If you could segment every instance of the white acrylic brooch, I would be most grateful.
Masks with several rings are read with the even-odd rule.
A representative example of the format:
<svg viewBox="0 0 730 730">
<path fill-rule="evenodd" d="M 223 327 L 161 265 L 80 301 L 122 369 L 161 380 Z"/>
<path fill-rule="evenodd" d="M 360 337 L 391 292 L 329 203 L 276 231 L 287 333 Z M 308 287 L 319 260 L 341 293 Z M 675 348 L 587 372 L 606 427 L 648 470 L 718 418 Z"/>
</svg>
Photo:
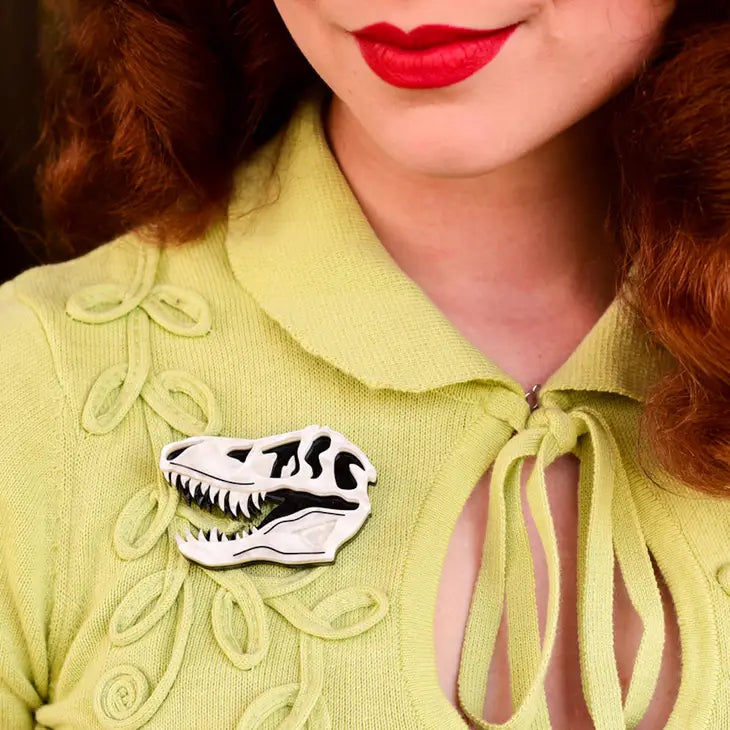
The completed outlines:
<svg viewBox="0 0 730 730">
<path fill-rule="evenodd" d="M 292 565 L 332 562 L 339 547 L 358 532 L 371 512 L 367 486 L 377 483 L 376 471 L 364 453 L 341 434 L 326 426 L 310 425 L 300 430 L 256 439 L 247 439 L 213 436 L 193 437 L 167 444 L 161 451 L 160 467 L 169 483 L 178 489 L 188 504 L 210 511 L 218 510 L 233 520 L 256 518 L 267 512 L 258 524 L 252 523 L 237 532 L 201 531 L 195 537 L 188 528 L 186 538 L 176 534 L 177 546 L 187 558 L 208 567 L 228 567 L 255 561 L 264 561 Z"/>
</svg>

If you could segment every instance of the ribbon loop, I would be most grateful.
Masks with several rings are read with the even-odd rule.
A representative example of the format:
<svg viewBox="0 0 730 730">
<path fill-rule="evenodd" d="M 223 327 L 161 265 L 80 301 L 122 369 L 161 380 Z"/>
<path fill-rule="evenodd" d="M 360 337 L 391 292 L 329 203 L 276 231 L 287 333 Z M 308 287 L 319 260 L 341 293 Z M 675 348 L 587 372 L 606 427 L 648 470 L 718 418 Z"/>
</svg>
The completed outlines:
<svg viewBox="0 0 730 730">
<path fill-rule="evenodd" d="M 493 466 L 489 498 L 489 511 L 482 560 L 467 624 L 458 679 L 459 698 L 462 708 L 477 728 L 484 730 L 516 730 L 523 727 L 544 730 L 552 728 L 546 701 L 545 681 L 556 638 L 561 607 L 561 571 L 557 540 L 545 482 L 545 469 L 562 454 L 573 453 L 581 459 L 578 520 L 578 633 L 582 687 L 592 719 L 603 729 L 634 727 L 645 713 L 656 687 L 664 639 L 663 611 L 659 592 L 626 472 L 608 425 L 594 410 L 581 408 L 567 411 L 545 404 L 528 415 L 524 428 L 511 436 L 496 456 Z M 622 705 L 613 637 L 613 553 L 618 557 L 631 601 L 643 621 L 644 629 L 626 702 Z M 509 633 L 509 655 L 513 713 L 504 723 L 496 724 L 483 719 L 488 674 L 506 599 Z M 548 586 L 547 612 L 544 641 L 540 642 L 533 561 L 521 500 L 521 475 L 524 458 L 535 456 L 535 462 L 526 484 L 527 499 L 547 562 Z M 594 606 L 608 606 L 607 612 L 595 612 Z"/>
<path fill-rule="evenodd" d="M 598 412 L 586 409 L 581 415 L 591 433 L 591 450 L 583 455 L 587 473 L 581 475 L 580 508 L 588 517 L 580 526 L 579 543 L 584 545 L 579 563 L 579 646 L 582 662 L 588 668 L 583 685 L 589 709 L 595 707 L 614 707 L 614 712 L 605 727 L 634 728 L 646 712 L 657 685 L 665 638 L 664 612 L 658 584 L 630 488 L 630 483 L 613 436 L 604 420 Z M 611 612 L 590 612 L 589 607 L 598 603 L 613 605 L 613 575 L 614 551 L 631 602 L 642 622 L 642 636 L 635 660 L 630 683 L 623 706 L 617 664 L 613 646 L 614 629 Z M 611 486 L 597 490 L 595 485 L 604 485 L 609 479 Z"/>
</svg>

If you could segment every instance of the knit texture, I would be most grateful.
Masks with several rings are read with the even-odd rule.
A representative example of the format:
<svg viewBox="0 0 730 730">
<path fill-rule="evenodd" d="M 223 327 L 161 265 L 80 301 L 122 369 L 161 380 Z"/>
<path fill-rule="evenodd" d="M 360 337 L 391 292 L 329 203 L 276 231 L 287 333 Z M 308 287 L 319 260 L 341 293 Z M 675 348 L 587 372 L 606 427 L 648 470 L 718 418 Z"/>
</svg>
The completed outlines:
<svg viewBox="0 0 730 730">
<path fill-rule="evenodd" d="M 493 469 L 484 553 L 467 626 L 459 675 L 459 697 L 463 712 L 480 728 L 549 729 L 544 687 L 560 610 L 560 568 L 544 470 L 564 453 L 579 457 L 579 635 L 584 695 L 597 729 L 635 727 L 654 692 L 664 637 L 663 612 L 649 553 L 653 555 L 672 595 L 680 629 L 683 667 L 679 694 L 667 728 L 730 728 L 730 502 L 702 497 L 657 469 L 647 470 L 637 437 L 638 416 L 647 390 L 672 360 L 651 342 L 618 296 L 570 357 L 540 389 L 537 410 L 531 410 L 518 383 L 471 345 L 393 262 L 370 228 L 328 148 L 322 128 L 320 94 L 305 96 L 288 126 L 238 171 L 229 217 L 190 244 L 163 249 L 127 234 L 73 261 L 33 268 L 0 287 L 0 424 L 0 728 L 155 729 L 463 730 L 467 725 L 438 685 L 433 637 L 437 587 L 454 524 L 471 490 L 490 464 Z M 163 445 L 194 434 L 257 438 L 318 424 L 327 424 L 359 446 L 378 470 L 370 518 L 330 564 L 292 567 L 259 562 L 228 569 L 208 569 L 183 557 L 174 539 L 188 529 L 230 532 L 247 523 L 186 504 L 157 467 Z M 618 562 L 645 631 L 627 698 L 622 702 L 614 652 L 611 610 L 614 559 Z M 514 717 L 498 726 L 481 717 L 488 669 L 505 600 L 509 617 Z M 536 457 L 526 491 L 547 559 L 550 587 L 544 643 L 538 632 L 531 558 L 519 501 L 519 468 L 526 457 Z"/>
</svg>

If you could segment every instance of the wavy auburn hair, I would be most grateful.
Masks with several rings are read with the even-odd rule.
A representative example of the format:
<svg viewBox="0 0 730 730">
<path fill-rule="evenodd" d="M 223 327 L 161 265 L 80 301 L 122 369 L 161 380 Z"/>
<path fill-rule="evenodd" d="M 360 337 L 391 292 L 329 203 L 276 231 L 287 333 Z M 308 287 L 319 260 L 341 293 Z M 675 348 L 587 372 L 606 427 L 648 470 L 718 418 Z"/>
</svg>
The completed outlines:
<svg viewBox="0 0 730 730">
<path fill-rule="evenodd" d="M 75 256 L 132 229 L 161 242 L 180 244 L 198 237 L 227 210 L 235 168 L 285 125 L 304 88 L 322 82 L 294 43 L 271 0 L 46 0 L 48 20 L 44 36 L 45 100 L 39 145 L 45 159 L 37 174 L 52 258 Z M 648 398 L 642 414 L 642 428 L 662 467 L 685 483 L 711 495 L 730 496 L 730 4 L 725 0 L 678 0 L 661 45 L 631 84 L 607 104 L 609 130 L 617 167 L 605 225 L 625 253 L 622 277 L 635 265 L 629 300 L 656 341 L 675 356 L 678 368 L 661 379 Z"/>
</svg>

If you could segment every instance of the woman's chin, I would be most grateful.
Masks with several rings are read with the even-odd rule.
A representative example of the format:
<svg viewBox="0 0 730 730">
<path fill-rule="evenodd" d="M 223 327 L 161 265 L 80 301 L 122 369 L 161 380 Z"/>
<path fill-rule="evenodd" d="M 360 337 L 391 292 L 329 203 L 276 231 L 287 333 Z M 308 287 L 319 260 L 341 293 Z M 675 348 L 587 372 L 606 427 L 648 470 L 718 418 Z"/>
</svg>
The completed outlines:
<svg viewBox="0 0 730 730">
<path fill-rule="evenodd" d="M 388 138 L 379 141 L 379 147 L 400 167 L 417 174 L 446 179 L 479 177 L 488 173 L 511 161 L 519 152 L 491 142 L 491 136 L 483 134 L 474 134 L 473 139 L 462 131 L 451 134 L 443 133 L 435 135 L 428 129 L 421 135 L 404 130 L 403 134 L 393 138 Z"/>
</svg>

